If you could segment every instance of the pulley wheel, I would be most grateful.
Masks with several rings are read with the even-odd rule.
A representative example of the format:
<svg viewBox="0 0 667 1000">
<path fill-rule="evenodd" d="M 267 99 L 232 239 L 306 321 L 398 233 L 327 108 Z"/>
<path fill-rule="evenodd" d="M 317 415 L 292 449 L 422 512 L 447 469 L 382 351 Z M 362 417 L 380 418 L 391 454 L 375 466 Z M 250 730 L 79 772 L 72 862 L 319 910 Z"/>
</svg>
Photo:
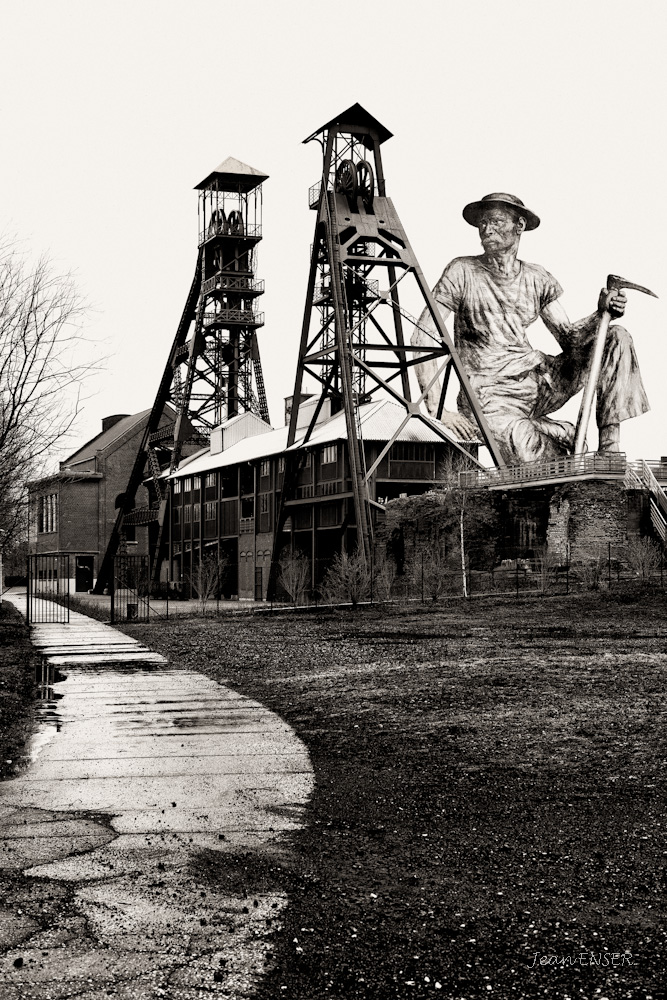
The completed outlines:
<svg viewBox="0 0 667 1000">
<path fill-rule="evenodd" d="M 336 174 L 336 192 L 346 195 L 351 202 L 354 202 L 357 192 L 357 169 L 352 160 L 343 160 L 338 167 Z"/>
<path fill-rule="evenodd" d="M 374 173 L 371 165 L 367 160 L 362 160 L 357 165 L 357 193 L 361 196 L 363 204 L 368 211 L 372 208 L 374 193 Z"/>
<path fill-rule="evenodd" d="M 228 219 L 229 230 L 230 234 L 243 235 L 244 230 L 242 213 L 236 210 L 230 212 Z"/>
</svg>

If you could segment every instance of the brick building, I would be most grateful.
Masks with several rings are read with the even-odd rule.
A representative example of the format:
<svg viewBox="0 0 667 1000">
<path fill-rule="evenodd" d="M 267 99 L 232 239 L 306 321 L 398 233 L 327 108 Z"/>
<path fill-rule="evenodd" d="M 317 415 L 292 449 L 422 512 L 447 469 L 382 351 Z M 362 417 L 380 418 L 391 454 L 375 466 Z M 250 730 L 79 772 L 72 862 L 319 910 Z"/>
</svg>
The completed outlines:
<svg viewBox="0 0 667 1000">
<path fill-rule="evenodd" d="M 116 518 L 119 501 L 127 484 L 150 412 L 145 410 L 134 415 L 118 414 L 103 418 L 101 432 L 62 462 L 57 472 L 29 484 L 30 509 L 29 550 L 31 554 L 69 553 L 70 559 L 71 589 L 82 592 L 92 588 Z M 128 528 L 128 543 L 136 553 L 147 553 L 145 532 L 138 532 L 135 539 Z M 173 415 L 165 415 L 162 422 L 173 420 Z"/>
</svg>

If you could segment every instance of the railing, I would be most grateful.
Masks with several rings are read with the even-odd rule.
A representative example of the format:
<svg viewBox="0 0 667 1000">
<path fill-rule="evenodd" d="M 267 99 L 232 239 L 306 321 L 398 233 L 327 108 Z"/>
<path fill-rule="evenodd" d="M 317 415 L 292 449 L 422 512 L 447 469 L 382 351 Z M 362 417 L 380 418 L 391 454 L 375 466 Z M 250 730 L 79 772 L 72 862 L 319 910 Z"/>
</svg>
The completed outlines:
<svg viewBox="0 0 667 1000">
<path fill-rule="evenodd" d="M 667 488 L 667 462 L 657 461 L 650 461 L 642 460 L 642 465 L 650 471 L 658 483 L 664 483 Z M 634 465 L 638 463 L 631 463 Z"/>
<path fill-rule="evenodd" d="M 322 182 L 318 181 L 309 188 L 308 195 L 308 205 L 310 209 L 318 209 L 320 198 L 322 187 Z"/>
<path fill-rule="evenodd" d="M 242 294 L 262 294 L 265 289 L 265 283 L 263 279 L 255 281 L 248 277 L 230 276 L 217 274 L 202 283 L 202 292 L 206 294 L 216 290 L 234 292 L 238 292 Z"/>
<path fill-rule="evenodd" d="M 649 490 L 651 495 L 651 509 L 650 513 L 653 526 L 664 542 L 667 538 L 667 498 L 663 488 L 653 472 L 660 463 L 650 463 L 643 460 L 639 460 L 630 464 L 626 478 L 626 486 L 637 488 L 645 488 Z"/>
<path fill-rule="evenodd" d="M 232 324 L 237 324 L 247 326 L 260 326 L 264 325 L 264 312 L 257 313 L 251 309 L 242 309 L 229 308 L 222 309 L 217 312 L 204 312 L 203 317 L 203 327 L 220 326 L 226 326 Z"/>
<path fill-rule="evenodd" d="M 138 526 L 148 524 L 158 519 L 159 515 L 159 504 L 157 507 L 145 506 L 137 508 L 125 515 L 123 519 L 125 525 L 131 525 Z"/>
<path fill-rule="evenodd" d="M 533 462 L 497 469 L 474 470 L 458 474 L 461 486 L 500 486 L 521 485 L 533 482 L 557 479 L 569 479 L 594 476 L 602 478 L 622 478 L 626 475 L 627 467 L 626 456 L 622 453 L 609 453 L 590 452 L 577 455 L 567 456 L 544 462 Z"/>
<path fill-rule="evenodd" d="M 258 224 L 242 226 L 231 226 L 227 223 L 216 226 L 209 225 L 205 230 L 201 230 L 199 234 L 199 245 L 211 239 L 220 237 L 232 239 L 246 238 L 257 239 L 261 239 L 262 233 L 262 226 Z"/>
<path fill-rule="evenodd" d="M 331 481 L 325 481 L 318 483 L 314 486 L 311 484 L 307 484 L 297 487 L 297 499 L 306 499 L 314 497 L 336 495 L 344 492 L 351 487 L 337 480 Z"/>
</svg>

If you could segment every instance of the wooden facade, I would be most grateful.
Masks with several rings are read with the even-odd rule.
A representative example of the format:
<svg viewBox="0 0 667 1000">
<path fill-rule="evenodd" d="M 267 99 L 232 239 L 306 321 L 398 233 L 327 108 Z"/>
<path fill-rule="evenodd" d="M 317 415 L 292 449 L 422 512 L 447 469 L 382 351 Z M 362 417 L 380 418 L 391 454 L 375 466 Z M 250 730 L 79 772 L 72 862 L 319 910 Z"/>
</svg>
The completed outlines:
<svg viewBox="0 0 667 1000">
<path fill-rule="evenodd" d="M 201 558 L 223 558 L 226 564 L 223 592 L 226 598 L 266 600 L 277 513 L 284 479 L 286 454 L 284 450 L 242 462 L 235 462 L 215 468 L 213 455 L 209 471 L 203 470 L 201 458 L 195 462 L 198 472 L 188 475 L 187 464 L 171 481 L 170 555 L 171 579 L 188 596 L 193 588 L 197 563 Z M 311 563 L 311 586 L 316 589 L 336 553 L 355 550 L 357 537 L 346 440 L 338 439 L 300 449 L 296 498 L 287 502 L 288 514 L 278 548 L 303 551 Z M 376 516 L 382 517 L 382 504 L 401 495 L 423 493 L 441 479 L 447 462 L 451 462 L 451 447 L 443 441 L 396 441 L 368 482 Z M 366 467 L 371 468 L 386 441 L 364 441 Z"/>
</svg>

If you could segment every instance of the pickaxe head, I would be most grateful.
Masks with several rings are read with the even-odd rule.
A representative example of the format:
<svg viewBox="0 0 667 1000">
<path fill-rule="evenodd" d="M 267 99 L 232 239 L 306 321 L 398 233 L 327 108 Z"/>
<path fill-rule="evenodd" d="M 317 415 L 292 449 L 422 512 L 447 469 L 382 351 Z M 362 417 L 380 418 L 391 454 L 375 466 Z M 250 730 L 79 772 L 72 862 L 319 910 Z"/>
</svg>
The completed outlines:
<svg viewBox="0 0 667 1000">
<path fill-rule="evenodd" d="M 631 289 L 636 290 L 657 298 L 658 296 L 647 288 L 627 280 L 617 275 L 610 274 L 607 278 L 607 288 L 610 292 L 613 289 L 619 290 L 626 289 Z"/>
</svg>

